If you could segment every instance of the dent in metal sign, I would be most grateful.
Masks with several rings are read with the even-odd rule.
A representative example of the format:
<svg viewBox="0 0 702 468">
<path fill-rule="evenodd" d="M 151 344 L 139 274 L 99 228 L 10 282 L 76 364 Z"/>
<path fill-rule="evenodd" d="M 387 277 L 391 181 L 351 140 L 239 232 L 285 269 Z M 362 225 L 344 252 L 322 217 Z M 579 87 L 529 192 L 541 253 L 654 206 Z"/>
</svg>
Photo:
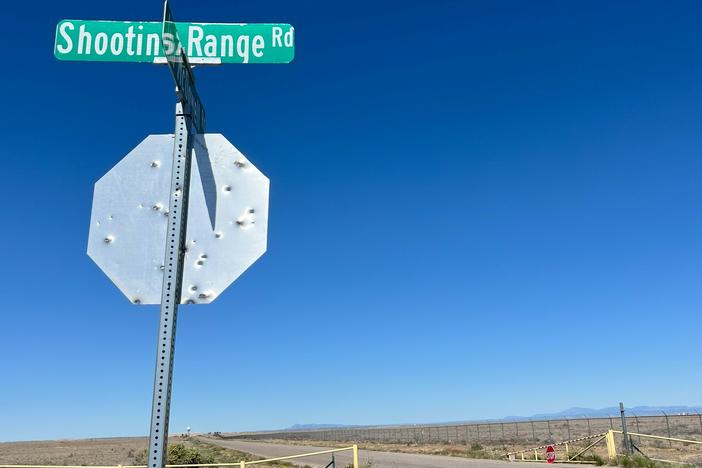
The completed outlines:
<svg viewBox="0 0 702 468">
<path fill-rule="evenodd" d="M 221 134 L 205 134 L 196 136 L 191 181 L 181 303 L 210 303 L 265 252 L 267 243 L 268 200 L 269 180 Z M 117 164 L 95 184 L 88 247 L 88 254 L 131 302 L 139 304 L 160 304 L 164 253 L 173 145 L 173 135 L 150 135 Z M 214 231 L 211 225 L 200 174 L 200 166 L 204 159 L 210 162 L 215 187 L 218 192 Z"/>
</svg>

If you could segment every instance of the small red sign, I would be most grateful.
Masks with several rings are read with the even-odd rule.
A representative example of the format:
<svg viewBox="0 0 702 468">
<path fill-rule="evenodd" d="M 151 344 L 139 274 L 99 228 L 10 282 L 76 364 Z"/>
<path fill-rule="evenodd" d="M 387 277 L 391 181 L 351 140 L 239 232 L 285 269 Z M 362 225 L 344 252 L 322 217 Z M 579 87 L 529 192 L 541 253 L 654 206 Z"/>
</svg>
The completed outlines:
<svg viewBox="0 0 702 468">
<path fill-rule="evenodd" d="M 551 464 L 555 463 L 556 457 L 556 455 L 555 450 L 553 446 L 548 446 L 546 449 L 546 459 L 547 463 Z"/>
</svg>

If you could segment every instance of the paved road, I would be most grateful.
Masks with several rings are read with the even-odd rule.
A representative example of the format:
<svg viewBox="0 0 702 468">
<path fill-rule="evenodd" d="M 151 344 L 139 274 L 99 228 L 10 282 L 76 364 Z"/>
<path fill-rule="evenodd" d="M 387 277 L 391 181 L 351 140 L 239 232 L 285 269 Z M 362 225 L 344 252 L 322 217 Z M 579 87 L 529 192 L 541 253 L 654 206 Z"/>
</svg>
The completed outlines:
<svg viewBox="0 0 702 468">
<path fill-rule="evenodd" d="M 359 461 L 361 465 L 371 462 L 372 468 L 435 468 L 518 467 L 522 468 L 526 466 L 534 467 L 533 463 L 470 459 L 444 456 L 400 453 L 359 450 Z M 207 438 L 206 441 L 214 444 L 267 458 L 272 458 L 324 450 L 330 449 L 326 447 L 289 445 L 239 440 L 224 440 Z M 300 459 L 296 462 L 301 466 L 325 467 L 332 458 L 327 454 Z M 335 454 L 337 466 L 346 466 L 352 462 L 350 451 Z"/>
</svg>

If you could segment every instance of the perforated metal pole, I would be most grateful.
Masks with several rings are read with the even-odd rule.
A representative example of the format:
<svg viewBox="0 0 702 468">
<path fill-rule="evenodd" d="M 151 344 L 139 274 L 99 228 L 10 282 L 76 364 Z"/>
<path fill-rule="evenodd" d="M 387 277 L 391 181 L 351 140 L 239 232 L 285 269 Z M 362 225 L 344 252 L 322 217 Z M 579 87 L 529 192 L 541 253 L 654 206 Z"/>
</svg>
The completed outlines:
<svg viewBox="0 0 702 468">
<path fill-rule="evenodd" d="M 147 462 L 149 468 L 163 468 L 166 463 L 172 380 L 178 306 L 181 296 L 181 292 L 187 221 L 188 193 L 189 189 L 192 140 L 189 129 L 189 117 L 184 114 L 182 105 L 178 102 L 176 110 L 173 159 L 165 253 L 164 261 L 162 294 L 157 344 L 156 367 L 154 381 L 150 435 Z"/>
</svg>

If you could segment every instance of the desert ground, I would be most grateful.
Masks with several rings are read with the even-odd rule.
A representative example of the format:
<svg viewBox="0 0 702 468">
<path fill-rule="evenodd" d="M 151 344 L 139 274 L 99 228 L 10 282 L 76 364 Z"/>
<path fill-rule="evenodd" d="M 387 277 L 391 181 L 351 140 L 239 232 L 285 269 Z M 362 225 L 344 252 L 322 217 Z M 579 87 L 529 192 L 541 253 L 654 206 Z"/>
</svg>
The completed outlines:
<svg viewBox="0 0 702 468">
<path fill-rule="evenodd" d="M 73 440 L 10 442 L 0 443 L 0 464 L 61 465 L 89 465 L 96 466 L 137 465 L 141 463 L 140 456 L 145 450 L 148 442 L 147 437 L 122 437 Z M 392 467 L 459 467 L 524 465 L 518 462 L 507 462 L 498 460 L 507 451 L 529 448 L 525 446 L 499 444 L 482 446 L 453 444 L 399 444 L 366 442 L 359 444 L 361 466 L 377 468 Z M 169 443 L 196 447 L 214 455 L 216 462 L 235 462 L 303 453 L 350 445 L 342 442 L 322 441 L 258 440 L 225 439 L 211 435 L 203 435 L 192 437 L 169 437 Z M 650 457 L 680 462 L 702 466 L 702 447 L 679 444 L 671 446 L 666 442 L 646 446 L 645 451 Z M 264 466 L 327 466 L 330 456 L 324 455 L 289 463 L 280 463 Z M 346 467 L 350 462 L 350 454 L 336 455 L 338 466 Z M 603 446 L 589 453 L 599 456 L 601 460 L 606 460 L 606 452 Z M 563 447 L 558 447 L 557 452 L 559 462 L 566 459 Z M 584 447 L 570 446 L 571 454 Z"/>
<path fill-rule="evenodd" d="M 140 463 L 139 455 L 147 447 L 147 439 L 143 437 L 15 442 L 0 443 L 0 464 L 73 465 L 132 465 Z M 361 450 L 359 454 L 361 467 L 386 468 L 404 467 L 421 468 L 458 468 L 510 466 L 527 464 L 494 460 L 474 459 L 433 454 L 392 452 Z M 285 442 L 271 443 L 269 442 L 170 437 L 169 444 L 182 443 L 188 445 L 194 445 L 199 448 L 217 446 L 222 447 L 218 461 L 223 457 L 229 462 L 244 459 L 250 460 L 297 454 L 325 449 L 327 447 L 293 445 Z M 279 466 L 325 467 L 330 461 L 330 455 L 321 455 L 291 462 L 257 466 Z M 337 467 L 348 467 L 351 462 L 350 452 L 336 455 Z"/>
</svg>

